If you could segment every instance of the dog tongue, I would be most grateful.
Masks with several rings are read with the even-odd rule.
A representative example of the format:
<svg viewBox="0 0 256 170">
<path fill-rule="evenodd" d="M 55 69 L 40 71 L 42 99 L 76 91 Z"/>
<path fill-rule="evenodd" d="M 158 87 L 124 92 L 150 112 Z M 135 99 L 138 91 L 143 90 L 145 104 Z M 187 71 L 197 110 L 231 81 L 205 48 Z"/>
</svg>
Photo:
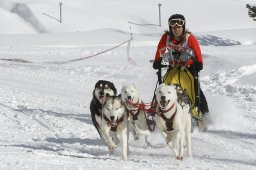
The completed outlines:
<svg viewBox="0 0 256 170">
<path fill-rule="evenodd" d="M 113 122 L 109 121 L 108 124 L 108 126 L 112 126 L 114 127 L 118 124 L 116 122 L 112 121 Z"/>
<path fill-rule="evenodd" d="M 166 101 L 160 101 L 161 105 L 165 105 L 166 103 Z"/>
<path fill-rule="evenodd" d="M 115 127 L 117 124 L 117 122 L 113 121 L 112 120 L 109 124 L 111 125 L 109 126 Z"/>
<path fill-rule="evenodd" d="M 127 99 L 127 103 L 129 104 L 133 104 L 132 101 L 132 99 Z"/>
</svg>

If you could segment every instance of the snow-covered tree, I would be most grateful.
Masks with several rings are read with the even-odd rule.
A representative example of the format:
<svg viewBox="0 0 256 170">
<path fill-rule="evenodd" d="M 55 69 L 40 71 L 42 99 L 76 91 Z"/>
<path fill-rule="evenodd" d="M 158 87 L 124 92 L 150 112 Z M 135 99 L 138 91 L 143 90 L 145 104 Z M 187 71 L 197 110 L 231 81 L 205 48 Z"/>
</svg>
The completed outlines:
<svg viewBox="0 0 256 170">
<path fill-rule="evenodd" d="M 248 4 L 247 3 L 246 8 L 248 8 L 248 15 L 252 18 L 253 18 L 254 21 L 256 21 L 256 6 L 252 6 Z"/>
</svg>

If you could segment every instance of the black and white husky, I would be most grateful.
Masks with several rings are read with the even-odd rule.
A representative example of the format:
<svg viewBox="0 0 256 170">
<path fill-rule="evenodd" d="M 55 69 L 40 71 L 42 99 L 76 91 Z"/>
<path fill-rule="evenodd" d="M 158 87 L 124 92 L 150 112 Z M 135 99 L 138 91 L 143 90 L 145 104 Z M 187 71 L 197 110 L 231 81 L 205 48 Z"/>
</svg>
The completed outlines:
<svg viewBox="0 0 256 170">
<path fill-rule="evenodd" d="M 117 91 L 113 83 L 105 80 L 99 80 L 95 85 L 93 92 L 93 96 L 90 105 L 90 109 L 92 121 L 100 136 L 102 139 L 101 131 L 100 133 L 99 127 L 99 123 L 101 123 L 97 121 L 96 118 L 101 119 L 102 117 L 102 106 L 105 102 L 106 96 L 106 94 L 110 94 L 108 95 L 112 96 L 116 95 Z"/>
<path fill-rule="evenodd" d="M 91 102 L 90 107 L 91 115 L 93 123 L 99 134 L 101 138 L 106 144 L 110 152 L 113 153 L 116 146 L 119 141 L 121 141 L 122 151 L 122 160 L 127 160 L 128 141 L 127 138 L 127 115 L 125 107 L 121 101 L 121 96 L 116 96 L 116 89 L 113 83 L 108 81 L 103 80 L 99 80 L 95 85 L 93 93 L 93 98 Z"/>
</svg>

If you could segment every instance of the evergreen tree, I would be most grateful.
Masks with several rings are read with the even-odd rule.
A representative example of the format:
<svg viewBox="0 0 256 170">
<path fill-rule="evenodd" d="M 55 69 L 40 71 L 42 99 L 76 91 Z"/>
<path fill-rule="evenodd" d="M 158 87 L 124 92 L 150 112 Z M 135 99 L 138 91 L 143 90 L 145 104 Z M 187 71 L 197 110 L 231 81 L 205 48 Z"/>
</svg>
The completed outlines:
<svg viewBox="0 0 256 170">
<path fill-rule="evenodd" d="M 252 6 L 248 4 L 247 3 L 246 8 L 248 8 L 248 15 L 252 18 L 253 18 L 254 21 L 256 21 L 256 6 Z"/>
</svg>

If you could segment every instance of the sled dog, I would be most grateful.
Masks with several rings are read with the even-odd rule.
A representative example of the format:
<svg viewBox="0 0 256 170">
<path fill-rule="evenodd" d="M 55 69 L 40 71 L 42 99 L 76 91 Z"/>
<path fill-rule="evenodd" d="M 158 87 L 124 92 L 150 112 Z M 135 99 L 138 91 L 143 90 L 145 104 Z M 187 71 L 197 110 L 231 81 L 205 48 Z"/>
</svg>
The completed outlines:
<svg viewBox="0 0 256 170">
<path fill-rule="evenodd" d="M 100 129 L 99 130 L 102 116 L 102 106 L 105 102 L 106 96 L 106 94 L 109 94 L 111 96 L 116 95 L 117 91 L 113 83 L 105 80 L 99 80 L 95 85 L 93 92 L 93 96 L 90 105 L 90 109 L 92 121 L 100 136 L 102 139 L 102 135 Z M 99 120 L 101 120 L 100 121 L 96 121 Z"/>
<path fill-rule="evenodd" d="M 144 135 L 145 137 L 145 141 L 148 147 L 152 145 L 148 142 L 148 136 L 150 133 L 149 129 L 148 131 L 148 126 L 146 120 L 146 115 L 145 111 L 141 108 L 138 106 L 144 103 L 143 102 L 139 95 L 139 93 L 135 86 L 133 85 L 123 85 L 121 91 L 122 102 L 124 103 L 128 113 L 128 117 L 131 129 L 134 139 L 135 140 L 137 140 L 139 136 L 137 135 Z"/>
<path fill-rule="evenodd" d="M 157 89 L 155 94 L 156 96 L 157 105 L 155 119 L 157 127 L 161 130 L 165 138 L 166 142 L 170 148 L 174 152 L 176 159 L 181 160 L 183 159 L 183 155 L 185 143 L 187 144 L 188 154 L 190 156 L 192 156 L 191 143 L 191 116 L 189 112 L 189 105 L 185 104 L 182 109 L 182 106 L 178 102 L 177 96 L 177 92 L 174 85 L 169 85 L 161 84 Z"/>
<path fill-rule="evenodd" d="M 111 153 L 113 153 L 115 148 L 116 148 L 116 144 L 115 141 L 119 140 L 121 141 L 122 153 L 122 160 L 126 161 L 127 160 L 128 148 L 128 137 L 127 133 L 128 122 L 126 109 L 124 105 L 121 100 L 121 95 L 117 96 L 109 96 L 107 93 L 105 102 L 103 105 L 102 109 L 103 115 L 103 119 L 96 117 L 96 121 L 101 122 L 99 125 L 100 127 L 99 129 L 101 133 L 103 139 L 107 145 L 110 152 Z"/>
</svg>

